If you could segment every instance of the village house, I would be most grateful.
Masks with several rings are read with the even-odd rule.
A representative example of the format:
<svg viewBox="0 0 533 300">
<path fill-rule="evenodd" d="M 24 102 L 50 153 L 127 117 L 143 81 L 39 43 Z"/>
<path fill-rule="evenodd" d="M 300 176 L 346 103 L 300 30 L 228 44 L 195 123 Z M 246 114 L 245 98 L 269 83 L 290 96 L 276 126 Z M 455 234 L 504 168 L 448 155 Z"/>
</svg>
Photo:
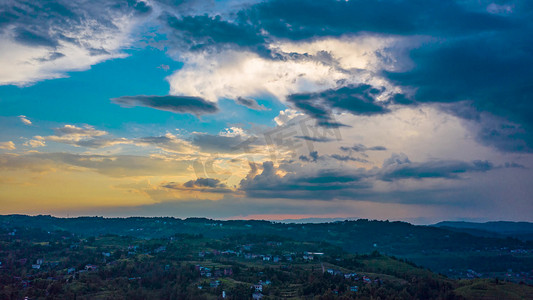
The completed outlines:
<svg viewBox="0 0 533 300">
<path fill-rule="evenodd" d="M 305 254 L 303 256 L 304 261 L 305 260 L 314 260 L 314 256 L 313 255 Z"/>
<path fill-rule="evenodd" d="M 210 283 L 210 287 L 212 288 L 216 288 L 220 286 L 220 281 L 218 280 L 214 281 L 211 281 Z"/>
<path fill-rule="evenodd" d="M 166 250 L 166 246 L 161 246 L 157 248 L 154 250 L 154 253 L 158 253 L 165 252 Z"/>
<path fill-rule="evenodd" d="M 257 292 L 262 292 L 263 290 L 263 285 L 259 283 L 260 284 L 255 284 L 253 285 L 253 289 Z"/>
<path fill-rule="evenodd" d="M 88 271 L 96 271 L 98 270 L 98 266 L 92 264 L 88 264 L 85 266 L 85 270 Z"/>
<path fill-rule="evenodd" d="M 30 281 L 28 280 L 25 280 L 21 281 L 22 285 L 23 288 L 28 288 L 30 285 Z"/>
<path fill-rule="evenodd" d="M 285 257 L 284 257 L 286 261 L 290 261 L 289 262 L 293 260 L 292 255 L 285 255 Z"/>
<path fill-rule="evenodd" d="M 226 250 L 221 253 L 224 255 L 236 255 L 236 252 L 232 250 Z"/>
<path fill-rule="evenodd" d="M 347 279 L 353 278 L 351 279 L 357 278 L 357 273 L 346 273 L 348 274 L 344 274 L 344 277 Z"/>
<path fill-rule="evenodd" d="M 197 265 L 196 264 L 195 269 L 199 271 L 201 276 L 206 276 L 207 273 L 211 274 L 211 269 L 207 267 L 199 266 L 201 265 Z"/>
<path fill-rule="evenodd" d="M 224 276 L 232 276 L 233 274 L 233 269 L 231 268 L 225 268 L 224 271 Z"/>
</svg>

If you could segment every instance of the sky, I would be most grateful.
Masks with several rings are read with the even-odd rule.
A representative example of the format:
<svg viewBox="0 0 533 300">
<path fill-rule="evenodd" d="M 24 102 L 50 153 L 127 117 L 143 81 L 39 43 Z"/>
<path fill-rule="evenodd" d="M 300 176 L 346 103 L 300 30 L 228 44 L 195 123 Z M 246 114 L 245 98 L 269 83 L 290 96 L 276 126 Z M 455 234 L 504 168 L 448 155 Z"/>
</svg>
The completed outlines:
<svg viewBox="0 0 533 300">
<path fill-rule="evenodd" d="M 385 0 L 379 1 L 345 0 L 147 0 L 39 1 L 5 0 L 0 2 L 0 214 L 49 214 L 57 216 L 160 216 L 244 219 L 355 218 L 401 220 L 423 225 L 445 220 L 487 221 L 492 220 L 533 221 L 533 2 L 516 0 Z"/>
</svg>

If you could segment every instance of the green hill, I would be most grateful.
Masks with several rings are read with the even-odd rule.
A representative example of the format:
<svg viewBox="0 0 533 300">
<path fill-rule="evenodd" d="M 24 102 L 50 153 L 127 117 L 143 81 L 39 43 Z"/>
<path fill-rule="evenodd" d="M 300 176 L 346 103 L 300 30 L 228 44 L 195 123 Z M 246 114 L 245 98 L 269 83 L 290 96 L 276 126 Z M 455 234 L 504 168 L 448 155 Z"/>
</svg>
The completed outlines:
<svg viewBox="0 0 533 300">
<path fill-rule="evenodd" d="M 326 223 L 300 224 L 292 223 L 280 223 L 265 221 L 224 221 L 201 218 L 178 219 L 174 218 L 143 218 L 139 217 L 123 218 L 84 217 L 74 218 L 58 218 L 47 216 L 0 215 L 0 225 L 7 228 L 16 227 L 41 228 L 46 231 L 63 230 L 84 236 L 93 236 L 112 234 L 148 239 L 169 237 L 178 234 L 193 234 L 215 239 L 239 236 L 269 236 L 307 241 L 326 242 L 350 253 L 369 253 L 376 250 L 382 253 L 403 258 L 442 274 L 456 278 L 476 277 L 497 278 L 504 278 L 509 269 L 521 276 L 511 276 L 513 281 L 533 283 L 533 241 L 524 241 L 508 237 L 490 236 L 478 236 L 448 228 L 441 228 L 430 226 L 417 226 L 404 222 L 374 221 L 369 220 L 341 221 Z"/>
</svg>

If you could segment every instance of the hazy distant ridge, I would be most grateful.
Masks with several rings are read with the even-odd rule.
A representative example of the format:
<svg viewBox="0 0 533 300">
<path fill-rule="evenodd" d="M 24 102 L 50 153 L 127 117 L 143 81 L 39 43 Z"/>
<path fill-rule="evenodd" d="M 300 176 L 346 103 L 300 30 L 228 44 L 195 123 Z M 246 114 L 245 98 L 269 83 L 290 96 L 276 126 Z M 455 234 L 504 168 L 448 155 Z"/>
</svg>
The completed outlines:
<svg viewBox="0 0 533 300">
<path fill-rule="evenodd" d="M 533 240 L 533 223 L 527 222 L 496 221 L 482 223 L 458 221 L 444 221 L 433 225 L 432 226 L 463 232 L 478 236 L 495 237 L 512 237 L 524 240 Z"/>
</svg>

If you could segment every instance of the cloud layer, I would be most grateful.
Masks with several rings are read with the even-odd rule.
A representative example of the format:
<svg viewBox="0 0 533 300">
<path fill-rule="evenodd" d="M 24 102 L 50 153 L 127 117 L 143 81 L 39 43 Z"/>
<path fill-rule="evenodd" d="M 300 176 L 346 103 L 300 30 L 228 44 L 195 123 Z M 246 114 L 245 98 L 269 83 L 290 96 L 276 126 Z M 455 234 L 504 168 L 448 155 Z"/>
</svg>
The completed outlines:
<svg viewBox="0 0 533 300">
<path fill-rule="evenodd" d="M 526 1 L 508 0 L 319 1 L 247 0 L 152 0 L 40 1 L 7 0 L 0 3 L 0 101 L 9 113 L 0 116 L 0 160 L 0 197 L 28 206 L 29 200 L 65 180 L 84 191 L 98 190 L 117 199 L 136 199 L 139 209 L 184 208 L 199 211 L 208 206 L 230 213 L 225 203 L 243 214 L 298 212 L 335 213 L 371 211 L 373 216 L 396 213 L 396 209 L 423 214 L 432 209 L 448 216 L 465 210 L 496 215 L 504 209 L 509 217 L 531 210 L 531 177 L 533 141 L 533 57 L 533 5 Z M 138 63 L 127 70 L 155 68 L 162 85 L 146 87 L 146 73 L 125 77 L 120 76 L 82 99 L 91 99 L 91 103 L 70 99 L 68 91 L 77 85 L 67 79 L 53 81 L 54 86 L 36 82 L 69 76 L 70 72 L 87 70 L 98 63 L 133 55 L 120 63 Z M 114 75 L 124 71 L 111 62 L 100 66 Z M 50 95 L 64 94 L 64 99 L 56 100 Z M 47 200 L 60 199 L 52 191 Z"/>
<path fill-rule="evenodd" d="M 199 97 L 181 96 L 174 96 L 170 95 L 164 96 L 154 96 L 141 95 L 137 96 L 124 96 L 112 99 L 113 102 L 126 107 L 141 106 L 178 113 L 189 113 L 197 116 L 210 113 L 214 113 L 218 111 L 216 104 L 207 101 Z"/>
</svg>

